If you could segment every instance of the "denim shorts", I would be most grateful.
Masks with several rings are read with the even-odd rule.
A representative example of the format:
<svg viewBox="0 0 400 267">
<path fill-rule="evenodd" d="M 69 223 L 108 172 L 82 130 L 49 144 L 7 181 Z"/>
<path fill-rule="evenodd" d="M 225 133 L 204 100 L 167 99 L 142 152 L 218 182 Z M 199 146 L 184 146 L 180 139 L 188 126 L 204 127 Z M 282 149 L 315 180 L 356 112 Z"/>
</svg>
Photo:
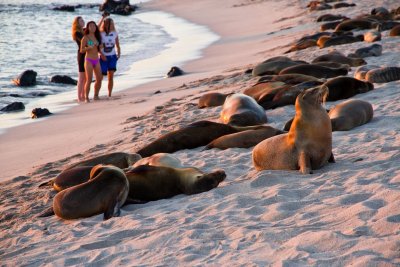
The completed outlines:
<svg viewBox="0 0 400 267">
<path fill-rule="evenodd" d="M 106 61 L 103 61 L 100 57 L 100 62 L 102 73 L 103 75 L 107 75 L 107 72 L 110 71 L 116 71 L 117 60 L 118 60 L 117 56 L 116 55 L 112 55 L 110 56 L 106 56 Z"/>
</svg>

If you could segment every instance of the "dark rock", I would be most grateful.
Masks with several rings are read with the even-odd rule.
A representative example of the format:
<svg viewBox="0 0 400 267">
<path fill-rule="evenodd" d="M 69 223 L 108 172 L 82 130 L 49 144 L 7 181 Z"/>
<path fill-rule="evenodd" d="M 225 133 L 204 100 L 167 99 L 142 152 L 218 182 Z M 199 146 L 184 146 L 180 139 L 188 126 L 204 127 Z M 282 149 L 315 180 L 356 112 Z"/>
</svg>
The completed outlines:
<svg viewBox="0 0 400 267">
<path fill-rule="evenodd" d="M 31 118 L 36 119 L 34 118 L 39 118 L 45 116 L 51 115 L 52 113 L 51 114 L 47 108 L 36 108 L 32 110 L 31 114 Z"/>
<path fill-rule="evenodd" d="M 108 13 L 122 15 L 129 15 L 136 10 L 136 6 L 132 5 L 130 5 L 129 0 L 122 0 L 118 1 L 114 0 L 105 0 L 98 10 L 103 11 L 107 11 Z"/>
<path fill-rule="evenodd" d="M 13 79 L 14 84 L 15 84 L 18 86 L 32 86 L 36 85 L 36 80 L 37 72 L 36 72 L 32 70 L 26 70 L 15 79 Z"/>
<path fill-rule="evenodd" d="M 252 74 L 253 69 L 248 69 L 246 70 L 245 70 L 244 74 Z"/>
<path fill-rule="evenodd" d="M 184 72 L 179 68 L 175 66 L 173 66 L 170 70 L 167 75 L 169 78 L 172 77 L 183 75 Z"/>
<path fill-rule="evenodd" d="M 58 6 L 53 8 L 53 10 L 58 11 L 74 12 L 75 11 L 75 7 L 70 5 L 61 5 L 63 6 Z"/>
<path fill-rule="evenodd" d="M 21 102 L 14 102 L 10 104 L 0 110 L 1 111 L 5 112 L 16 111 L 24 110 L 25 108 L 24 104 Z"/>
<path fill-rule="evenodd" d="M 77 85 L 77 81 L 74 79 L 68 76 L 64 75 L 54 75 L 50 80 L 50 82 L 66 84 Z"/>
<path fill-rule="evenodd" d="M 154 94 L 160 94 L 162 92 L 160 90 L 156 90 L 158 91 L 154 92 Z"/>
</svg>

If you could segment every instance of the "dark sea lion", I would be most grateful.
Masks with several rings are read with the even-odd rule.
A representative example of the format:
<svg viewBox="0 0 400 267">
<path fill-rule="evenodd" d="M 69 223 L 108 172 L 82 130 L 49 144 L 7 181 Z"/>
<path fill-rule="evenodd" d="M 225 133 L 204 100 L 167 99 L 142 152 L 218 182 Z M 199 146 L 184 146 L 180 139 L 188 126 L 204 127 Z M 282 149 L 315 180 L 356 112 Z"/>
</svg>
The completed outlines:
<svg viewBox="0 0 400 267">
<path fill-rule="evenodd" d="M 378 44 L 374 44 L 370 46 L 357 49 L 355 52 L 348 55 L 350 57 L 354 57 L 363 58 L 373 56 L 378 56 L 382 55 L 382 45 Z"/>
<path fill-rule="evenodd" d="M 367 72 L 365 76 L 365 78 L 368 82 L 375 83 L 385 83 L 393 81 L 400 80 L 400 67 L 384 67 L 377 69 L 373 69 Z"/>
<path fill-rule="evenodd" d="M 224 94 L 215 92 L 210 92 L 212 93 L 207 93 L 201 96 L 199 100 L 198 107 L 201 108 L 210 107 L 214 107 L 223 105 L 228 94 Z"/>
<path fill-rule="evenodd" d="M 72 164 L 65 168 L 65 170 L 73 168 L 79 166 L 94 166 L 100 164 L 112 165 L 122 169 L 130 166 L 141 158 L 141 156 L 137 154 L 133 154 L 121 152 L 116 152 L 114 153 L 110 153 L 95 157 L 85 160 Z"/>
<path fill-rule="evenodd" d="M 293 85 L 305 82 L 312 81 L 325 81 L 312 76 L 294 73 L 292 74 L 270 75 L 263 76 L 259 79 L 259 83 L 263 82 L 272 81 L 279 81 L 284 83 L 287 84 Z"/>
<path fill-rule="evenodd" d="M 273 74 L 277 74 L 283 69 L 288 67 L 297 65 L 302 64 L 302 63 L 295 61 L 290 60 L 286 60 L 284 61 L 275 61 L 265 62 L 257 65 L 253 70 L 252 75 L 255 76 L 269 75 Z"/>
<path fill-rule="evenodd" d="M 390 30 L 389 35 L 390 36 L 394 37 L 395 36 L 400 36 L 400 25 L 398 25 L 394 27 Z"/>
<path fill-rule="evenodd" d="M 329 93 L 326 101 L 334 101 L 342 99 L 346 99 L 351 97 L 357 94 L 364 93 L 374 89 L 373 83 L 361 81 L 357 79 L 350 77 L 336 77 L 323 84 L 329 89 Z"/>
<path fill-rule="evenodd" d="M 283 53 L 285 54 L 296 51 L 302 50 L 307 48 L 312 47 L 317 45 L 317 42 L 315 40 L 311 39 L 303 39 L 305 40 L 300 40 L 298 41 L 290 47 L 291 48 Z"/>
<path fill-rule="evenodd" d="M 347 75 L 348 71 L 347 69 L 343 68 L 335 69 L 317 65 L 312 64 L 304 65 L 299 65 L 290 67 L 283 70 L 278 75 L 295 73 L 307 75 L 316 77 L 317 78 L 330 78 L 342 75 Z"/>
<path fill-rule="evenodd" d="M 267 117 L 263 108 L 257 103 L 255 99 L 247 95 L 243 94 L 234 94 L 227 97 L 220 114 L 220 118 L 223 123 L 231 125 L 240 126 L 247 126 L 258 125 L 263 124 L 267 122 Z"/>
<path fill-rule="evenodd" d="M 335 51 L 319 56 L 312 60 L 312 63 L 323 62 L 334 62 L 349 65 L 353 67 L 357 66 L 364 65 L 367 63 L 364 59 L 360 58 L 355 58 L 347 57 L 341 53 L 336 51 Z"/>
<path fill-rule="evenodd" d="M 341 23 L 341 19 L 340 21 L 336 21 L 330 22 L 325 23 L 320 26 L 320 30 L 323 31 L 329 30 L 331 29 L 335 29 L 337 26 L 338 25 Z"/>
<path fill-rule="evenodd" d="M 353 3 L 337 3 L 333 5 L 333 9 L 336 9 L 355 6 L 357 5 Z"/>
<path fill-rule="evenodd" d="M 266 63 L 276 61 L 292 61 L 292 59 L 288 57 L 284 56 L 274 56 L 276 57 L 269 58 L 261 63 Z"/>
<path fill-rule="evenodd" d="M 249 88 L 246 89 L 242 92 L 246 95 L 250 96 L 256 100 L 257 101 L 261 96 L 265 94 L 276 90 L 276 88 L 280 88 L 287 85 L 285 84 L 287 83 L 276 81 L 278 82 L 273 81 L 271 82 L 259 82 Z"/>
<path fill-rule="evenodd" d="M 331 123 L 328 115 L 321 104 L 328 93 L 328 89 L 325 85 L 320 87 L 312 88 L 304 91 L 297 97 L 295 106 L 296 112 L 294 120 L 288 133 L 283 134 L 269 138 L 256 145 L 252 154 L 253 164 L 257 170 L 296 170 L 300 169 L 300 172 L 304 174 L 312 173 L 312 170 L 318 169 L 325 165 L 328 161 L 334 162 L 332 151 L 332 134 Z"/>
<path fill-rule="evenodd" d="M 230 148 L 249 148 L 270 137 L 284 133 L 284 132 L 269 126 L 261 126 L 252 130 L 248 130 L 237 133 L 226 135 L 218 138 L 214 140 L 205 147 L 205 151 L 206 150 L 214 148 L 217 148 L 222 150 Z"/>
<path fill-rule="evenodd" d="M 365 65 L 357 68 L 354 73 L 354 78 L 358 79 L 359 80 L 365 80 L 366 73 L 371 70 L 380 68 L 380 66 L 374 65 Z"/>
<path fill-rule="evenodd" d="M 175 168 L 183 168 L 183 166 L 180 160 L 172 155 L 168 153 L 157 153 L 149 157 L 143 158 L 136 162 L 131 168 L 135 168 L 142 165 L 161 166 Z"/>
<path fill-rule="evenodd" d="M 56 194 L 53 201 L 53 209 L 55 214 L 59 217 L 68 220 L 88 217 L 99 214 L 104 213 L 104 220 L 120 215 L 120 207 L 124 204 L 129 192 L 129 184 L 127 178 L 122 170 L 116 167 L 112 166 L 96 165 L 92 171 L 93 175 L 90 180 L 82 184 L 71 187 Z"/>
<path fill-rule="evenodd" d="M 379 28 L 380 31 L 392 30 L 395 27 L 400 26 L 400 22 L 398 21 L 382 21 L 380 22 L 381 24 Z M 400 16 L 399 18 L 396 20 L 400 20 Z M 390 31 L 389 34 L 390 36 Z"/>
<path fill-rule="evenodd" d="M 198 121 L 175 131 L 173 131 L 162 136 L 137 151 L 142 157 L 148 157 L 157 153 L 172 153 L 184 149 L 191 149 L 206 145 L 213 140 L 224 135 L 238 132 L 246 129 L 241 129 L 228 125 L 220 123 L 208 121 Z"/>
<path fill-rule="evenodd" d="M 326 67 L 338 69 L 336 68 L 344 68 L 348 70 L 349 71 L 351 70 L 351 66 L 347 64 L 343 64 L 335 62 L 326 61 L 324 62 L 319 62 L 313 63 L 313 64 Z"/>
<path fill-rule="evenodd" d="M 334 21 L 338 20 L 349 19 L 345 16 L 343 16 L 339 14 L 340 15 L 329 14 L 326 14 L 322 15 L 317 18 L 317 22 Z"/>
<path fill-rule="evenodd" d="M 185 194 L 190 195 L 208 191 L 216 187 L 225 179 L 226 175 L 223 170 L 219 170 L 206 174 L 195 168 L 174 168 L 159 166 L 142 165 L 125 172 L 129 182 L 129 196 L 133 199 L 144 201 L 153 201 L 172 197 L 179 194 Z"/>
<path fill-rule="evenodd" d="M 364 41 L 364 36 L 362 35 L 355 36 L 345 35 L 339 35 L 341 36 L 332 37 L 322 40 L 319 43 L 320 39 L 318 41 L 318 45 L 320 48 L 324 48 L 337 45 L 347 44 L 357 42 Z"/>
<path fill-rule="evenodd" d="M 350 19 L 342 22 L 335 28 L 335 31 L 350 31 L 358 29 L 359 30 L 374 29 L 378 27 L 379 25 L 379 23 L 375 21 L 373 21 L 366 19 Z"/>
<path fill-rule="evenodd" d="M 39 187 L 46 186 L 52 186 L 57 192 L 64 190 L 68 188 L 88 181 L 90 176 L 91 168 L 92 170 L 93 166 L 77 166 L 72 168 L 64 170 L 58 175 L 53 179 L 47 182 L 40 184 Z"/>
<path fill-rule="evenodd" d="M 350 99 L 339 104 L 334 107 L 328 114 L 331 120 L 332 127 L 332 131 L 347 131 L 352 129 L 358 126 L 365 124 L 371 120 L 373 116 L 373 109 L 372 105 L 368 102 L 360 100 L 354 99 Z"/>
</svg>

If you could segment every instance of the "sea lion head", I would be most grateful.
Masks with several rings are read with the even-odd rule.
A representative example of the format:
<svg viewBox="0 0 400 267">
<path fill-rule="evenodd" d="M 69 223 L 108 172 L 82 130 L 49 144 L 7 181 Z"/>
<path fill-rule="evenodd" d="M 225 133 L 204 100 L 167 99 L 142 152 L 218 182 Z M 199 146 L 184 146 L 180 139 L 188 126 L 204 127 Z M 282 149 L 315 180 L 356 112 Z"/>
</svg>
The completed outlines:
<svg viewBox="0 0 400 267">
<path fill-rule="evenodd" d="M 320 107 L 322 103 L 324 103 L 325 102 L 329 92 L 328 86 L 322 85 L 321 86 L 315 87 L 305 90 L 299 94 L 296 100 L 295 107 L 296 105 L 296 110 L 300 109 L 303 110 L 311 107 L 312 108 Z"/>
</svg>

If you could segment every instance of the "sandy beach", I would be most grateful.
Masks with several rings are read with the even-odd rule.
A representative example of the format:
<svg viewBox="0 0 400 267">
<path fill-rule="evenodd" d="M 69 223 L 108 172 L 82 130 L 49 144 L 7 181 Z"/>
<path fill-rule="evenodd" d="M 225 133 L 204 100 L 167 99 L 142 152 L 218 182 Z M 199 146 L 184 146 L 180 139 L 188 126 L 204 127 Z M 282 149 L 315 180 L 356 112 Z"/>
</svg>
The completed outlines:
<svg viewBox="0 0 400 267">
<path fill-rule="evenodd" d="M 255 171 L 251 157 L 252 149 L 235 148 L 224 150 L 213 149 L 204 151 L 200 148 L 178 151 L 173 154 L 186 165 L 194 166 L 206 172 L 222 168 L 228 176 L 217 188 L 207 192 L 189 196 L 181 195 L 168 199 L 123 207 L 121 216 L 102 221 L 102 215 L 68 221 L 56 217 L 36 218 L 38 214 L 51 205 L 55 192 L 49 188 L 37 188 L 38 184 L 55 177 L 66 165 L 105 153 L 124 151 L 132 153 L 166 133 L 199 120 L 219 121 L 221 107 L 197 109 L 198 98 L 205 92 L 240 92 L 256 83 L 258 78 L 245 74 L 246 70 L 271 57 L 283 54 L 296 39 L 320 30 L 316 18 L 324 13 L 341 14 L 351 17 L 370 12 L 373 7 L 383 6 L 390 10 L 399 7 L 398 1 L 363 1 L 355 7 L 323 11 L 309 12 L 306 7 L 307 1 L 230 0 L 224 1 L 203 0 L 199 1 L 158 0 L 143 4 L 143 9 L 164 11 L 206 27 L 220 36 L 219 40 L 203 51 L 203 57 L 180 66 L 187 73 L 182 76 L 156 81 L 117 93 L 112 99 L 79 106 L 59 113 L 39 122 L 10 129 L 0 137 L 0 179 L 1 183 L 0 196 L 0 265 L 13 266 L 66 265 L 193 266 L 226 265 L 243 266 L 400 266 L 400 106 L 399 81 L 375 84 L 375 90 L 352 97 L 372 103 L 374 110 L 374 117 L 371 122 L 351 130 L 333 133 L 333 152 L 337 163 L 327 165 L 310 175 L 303 175 L 296 171 Z M 388 37 L 388 31 L 383 31 L 380 43 L 383 47 L 382 56 L 365 58 L 368 64 L 383 66 L 400 66 L 400 37 Z M 366 45 L 363 41 L 324 49 L 314 47 L 286 54 L 293 59 L 309 61 L 336 48 L 346 54 Z M 266 111 L 269 125 L 281 129 L 294 114 L 293 105 Z M 325 103 L 328 109 L 343 101 Z M 347 75 L 353 76 L 355 67 Z"/>
</svg>

